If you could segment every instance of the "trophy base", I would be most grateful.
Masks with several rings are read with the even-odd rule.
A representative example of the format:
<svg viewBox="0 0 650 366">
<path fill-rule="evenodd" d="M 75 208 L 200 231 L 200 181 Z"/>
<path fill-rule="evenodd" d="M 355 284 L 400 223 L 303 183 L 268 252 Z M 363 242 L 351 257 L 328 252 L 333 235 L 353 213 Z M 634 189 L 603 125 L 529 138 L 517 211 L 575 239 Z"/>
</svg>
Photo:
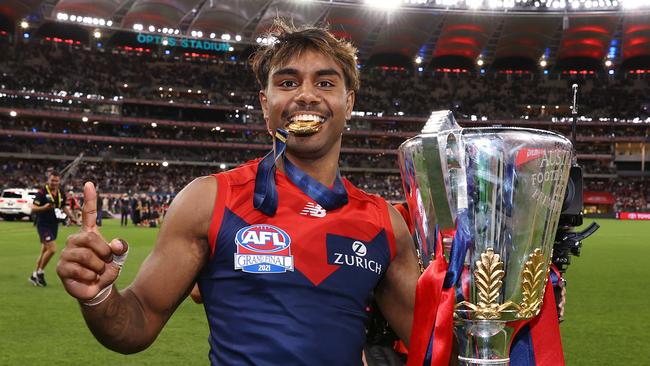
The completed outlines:
<svg viewBox="0 0 650 366">
<path fill-rule="evenodd" d="M 507 325 L 507 321 L 497 320 L 480 320 L 456 319 L 454 330 L 459 343 L 459 354 L 458 358 L 459 364 L 464 366 L 485 365 L 492 365 L 507 366 L 510 364 L 509 353 L 509 347 L 511 338 L 513 333 L 513 329 Z"/>
<path fill-rule="evenodd" d="M 484 359 L 470 358 L 458 356 L 459 365 L 466 366 L 492 365 L 505 366 L 509 366 L 510 362 L 510 358 L 502 359 Z"/>
</svg>

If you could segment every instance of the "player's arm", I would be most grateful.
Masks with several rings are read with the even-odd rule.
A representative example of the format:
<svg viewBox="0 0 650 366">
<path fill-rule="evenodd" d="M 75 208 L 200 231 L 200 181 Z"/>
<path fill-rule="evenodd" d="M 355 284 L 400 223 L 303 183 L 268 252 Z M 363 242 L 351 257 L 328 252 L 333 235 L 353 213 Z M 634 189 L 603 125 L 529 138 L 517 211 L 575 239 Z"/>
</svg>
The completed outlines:
<svg viewBox="0 0 650 366">
<path fill-rule="evenodd" d="M 377 288 L 375 293 L 377 301 L 384 316 L 398 336 L 408 345 L 412 324 L 415 299 L 415 290 L 420 273 L 415 248 L 407 227 L 402 217 L 396 209 L 388 205 L 393 229 L 396 241 L 396 254 L 383 279 Z"/>
<path fill-rule="evenodd" d="M 194 181 L 181 191 L 172 204 L 157 239 L 154 249 L 142 265 L 133 283 L 119 293 L 114 286 L 106 299 L 91 307 L 83 303 L 96 303 L 93 299 L 105 285 L 113 282 L 120 268 L 112 262 L 114 255 L 122 255 L 124 249 L 118 240 L 113 240 L 110 245 L 106 244 L 95 225 L 96 205 L 94 187 L 88 196 L 84 186 L 85 201 L 90 208 L 84 204 L 82 233 L 70 236 L 56 271 L 62 279 L 67 291 L 81 301 L 81 310 L 88 326 L 97 339 L 108 348 L 123 353 L 139 352 L 151 344 L 176 308 L 188 294 L 200 269 L 204 263 L 209 251 L 207 236 L 216 190 L 215 178 L 205 177 Z M 107 277 L 114 276 L 112 281 L 105 281 Z"/>
<path fill-rule="evenodd" d="M 46 203 L 45 205 L 40 206 L 32 204 L 31 207 L 31 213 L 37 213 L 46 211 L 54 209 L 53 208 L 53 207 L 50 203 Z"/>
<path fill-rule="evenodd" d="M 52 204 L 48 202 L 46 196 L 39 192 L 30 206 L 31 212 L 32 213 L 36 213 L 43 212 L 49 210 L 53 208 Z"/>
</svg>

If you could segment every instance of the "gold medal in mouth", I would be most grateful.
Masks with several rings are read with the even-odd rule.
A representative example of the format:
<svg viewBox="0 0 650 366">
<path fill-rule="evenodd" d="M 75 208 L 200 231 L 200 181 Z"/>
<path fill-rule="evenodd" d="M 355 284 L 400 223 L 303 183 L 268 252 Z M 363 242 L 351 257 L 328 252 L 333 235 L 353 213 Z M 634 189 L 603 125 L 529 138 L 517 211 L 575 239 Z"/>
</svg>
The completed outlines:
<svg viewBox="0 0 650 366">
<path fill-rule="evenodd" d="M 287 132 L 300 136 L 309 135 L 316 133 L 321 130 L 322 124 L 320 121 L 295 121 L 289 123 L 286 127 Z"/>
<path fill-rule="evenodd" d="M 316 114 L 308 113 L 302 113 L 296 114 L 289 118 L 285 128 L 288 132 L 298 136 L 305 136 L 313 134 L 319 132 L 322 126 L 326 119 L 325 117 Z"/>
</svg>

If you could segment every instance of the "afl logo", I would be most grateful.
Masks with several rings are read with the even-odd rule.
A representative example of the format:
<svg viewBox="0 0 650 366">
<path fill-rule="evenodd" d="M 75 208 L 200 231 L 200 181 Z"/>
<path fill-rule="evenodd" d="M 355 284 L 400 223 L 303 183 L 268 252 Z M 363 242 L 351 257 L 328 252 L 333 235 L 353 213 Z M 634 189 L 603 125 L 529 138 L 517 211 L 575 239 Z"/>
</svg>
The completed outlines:
<svg viewBox="0 0 650 366">
<path fill-rule="evenodd" d="M 270 225 L 259 224 L 241 228 L 236 234 L 235 238 L 236 244 L 253 252 L 260 253 L 275 253 L 287 249 L 290 245 L 291 240 L 288 234 L 280 228 Z"/>
</svg>

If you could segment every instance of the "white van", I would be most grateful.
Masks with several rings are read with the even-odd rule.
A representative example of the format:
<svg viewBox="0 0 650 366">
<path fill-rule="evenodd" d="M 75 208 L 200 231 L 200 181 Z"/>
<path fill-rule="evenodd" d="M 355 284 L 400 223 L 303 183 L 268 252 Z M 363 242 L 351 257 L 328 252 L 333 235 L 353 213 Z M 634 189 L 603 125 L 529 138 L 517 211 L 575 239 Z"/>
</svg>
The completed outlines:
<svg viewBox="0 0 650 366">
<path fill-rule="evenodd" d="M 38 191 L 35 189 L 11 188 L 2 191 L 0 195 L 0 215 L 4 220 L 11 221 L 16 219 L 20 219 L 24 217 L 30 217 L 31 206 Z"/>
</svg>

